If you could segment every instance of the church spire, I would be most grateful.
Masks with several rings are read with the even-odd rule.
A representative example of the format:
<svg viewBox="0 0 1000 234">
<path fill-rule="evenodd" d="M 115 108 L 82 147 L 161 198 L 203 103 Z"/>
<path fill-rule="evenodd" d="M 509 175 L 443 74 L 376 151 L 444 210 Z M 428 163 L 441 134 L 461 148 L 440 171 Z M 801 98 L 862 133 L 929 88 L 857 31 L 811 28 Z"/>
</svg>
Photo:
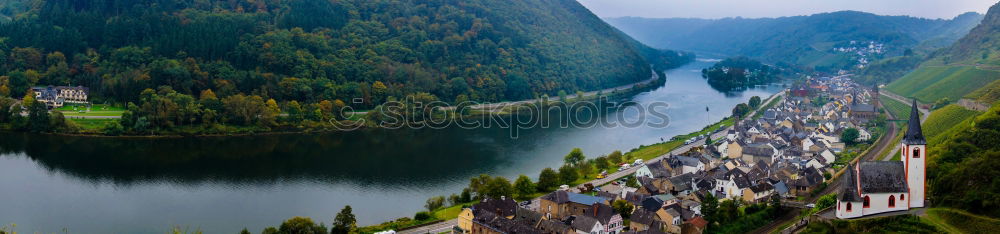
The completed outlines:
<svg viewBox="0 0 1000 234">
<path fill-rule="evenodd" d="M 926 141 L 922 133 L 922 129 L 921 129 L 919 113 L 917 109 L 917 104 L 915 98 L 912 103 L 910 118 L 908 124 L 908 129 L 903 139 L 903 143 L 909 145 L 926 145 Z"/>
</svg>

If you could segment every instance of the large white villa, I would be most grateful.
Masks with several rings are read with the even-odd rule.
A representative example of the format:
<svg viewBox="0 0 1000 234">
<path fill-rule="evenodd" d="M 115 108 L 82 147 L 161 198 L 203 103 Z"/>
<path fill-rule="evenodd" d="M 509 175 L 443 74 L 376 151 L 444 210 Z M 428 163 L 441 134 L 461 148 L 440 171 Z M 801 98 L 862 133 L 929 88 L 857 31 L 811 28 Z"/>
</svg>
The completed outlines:
<svg viewBox="0 0 1000 234">
<path fill-rule="evenodd" d="M 900 151 L 901 155 L 901 161 L 876 161 L 860 162 L 850 167 L 845 173 L 836 208 L 836 217 L 843 219 L 853 218 L 882 213 L 924 207 L 925 195 L 925 179 L 926 141 L 922 133 L 915 100 L 911 112 L 907 131 L 902 139 Z"/>
</svg>

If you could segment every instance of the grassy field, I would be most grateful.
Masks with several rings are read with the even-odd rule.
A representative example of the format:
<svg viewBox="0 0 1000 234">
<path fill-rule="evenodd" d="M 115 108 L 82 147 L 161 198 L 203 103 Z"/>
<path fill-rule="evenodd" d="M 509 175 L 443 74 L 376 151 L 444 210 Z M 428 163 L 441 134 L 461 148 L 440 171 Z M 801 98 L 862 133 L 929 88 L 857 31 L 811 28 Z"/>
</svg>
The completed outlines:
<svg viewBox="0 0 1000 234">
<path fill-rule="evenodd" d="M 908 120 L 910 114 L 911 108 L 910 104 L 903 103 L 890 98 L 886 96 L 882 95 L 879 99 L 885 109 L 886 108 L 893 115 L 895 119 L 900 120 Z"/>
<path fill-rule="evenodd" d="M 932 112 L 924 124 L 922 128 L 924 134 L 931 144 L 940 143 L 940 140 L 933 140 L 939 136 L 947 136 L 952 134 L 943 134 L 949 132 L 956 132 L 965 128 L 962 126 L 957 126 L 964 122 L 967 127 L 969 121 L 982 112 L 980 112 L 969 110 L 955 104 L 951 104 Z M 951 130 L 955 128 L 960 130 Z"/>
<path fill-rule="evenodd" d="M 674 138 L 675 140 L 664 142 L 646 146 L 641 146 L 626 153 L 625 154 L 626 158 L 648 160 L 667 153 L 680 146 L 688 139 L 704 134 L 710 134 L 716 130 L 734 125 L 734 118 L 728 118 L 704 128 L 700 131 L 691 133 L 686 135 L 680 135 Z"/>
<path fill-rule="evenodd" d="M 117 120 L 115 119 L 66 119 L 71 121 L 79 126 L 85 130 L 96 130 L 100 129 L 106 125 L 106 124 Z"/>
<path fill-rule="evenodd" d="M 927 66 L 919 68 L 886 86 L 888 90 L 901 95 L 915 97 L 922 102 L 930 103 L 946 97 L 953 101 L 957 100 L 999 79 L 1000 79 L 1000 72 L 987 70 L 982 70 L 972 66 Z"/>
<path fill-rule="evenodd" d="M 77 116 L 121 116 L 125 109 L 121 107 L 119 107 L 103 104 L 95 104 L 90 107 L 89 110 L 84 106 L 78 105 L 68 105 L 55 109 L 57 111 L 61 111 L 63 115 L 68 117 Z"/>
<path fill-rule="evenodd" d="M 897 216 L 861 219 L 853 220 L 833 220 L 829 223 L 821 222 L 815 222 L 810 224 L 802 233 L 942 233 L 942 231 L 935 225 L 917 216 L 909 215 L 901 215 Z"/>
<path fill-rule="evenodd" d="M 935 225 L 940 229 L 949 233 L 994 233 L 1000 229 L 1000 219 L 998 219 L 972 214 L 961 210 L 946 208 L 932 208 L 927 210 L 927 215 L 925 220 Z"/>
</svg>

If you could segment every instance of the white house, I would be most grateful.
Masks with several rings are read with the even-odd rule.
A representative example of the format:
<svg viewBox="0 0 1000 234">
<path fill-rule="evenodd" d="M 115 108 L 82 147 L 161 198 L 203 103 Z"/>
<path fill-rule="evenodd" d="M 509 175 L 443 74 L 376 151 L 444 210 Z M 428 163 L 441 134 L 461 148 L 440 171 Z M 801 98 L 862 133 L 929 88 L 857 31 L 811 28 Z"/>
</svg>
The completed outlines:
<svg viewBox="0 0 1000 234">
<path fill-rule="evenodd" d="M 871 133 L 862 128 L 857 128 L 859 132 L 859 137 L 856 139 L 859 141 L 867 141 L 871 139 L 872 137 Z"/>
<path fill-rule="evenodd" d="M 844 175 L 843 185 L 839 194 L 836 209 L 836 216 L 843 219 L 860 217 L 875 214 L 894 211 L 906 210 L 911 208 L 924 207 L 925 191 L 925 180 L 926 141 L 923 137 L 915 102 L 913 104 L 908 129 L 901 143 L 901 161 L 887 161 L 861 162 L 851 166 Z"/>
<path fill-rule="evenodd" d="M 649 169 L 649 167 L 645 164 L 643 164 L 639 166 L 639 168 L 634 172 L 635 178 L 644 177 L 648 177 L 652 178 L 653 177 L 652 173 Z"/>
<path fill-rule="evenodd" d="M 588 216 L 576 215 L 576 216 L 569 217 L 573 219 L 571 225 L 576 230 L 578 234 L 606 234 L 604 226 L 596 219 Z"/>
</svg>

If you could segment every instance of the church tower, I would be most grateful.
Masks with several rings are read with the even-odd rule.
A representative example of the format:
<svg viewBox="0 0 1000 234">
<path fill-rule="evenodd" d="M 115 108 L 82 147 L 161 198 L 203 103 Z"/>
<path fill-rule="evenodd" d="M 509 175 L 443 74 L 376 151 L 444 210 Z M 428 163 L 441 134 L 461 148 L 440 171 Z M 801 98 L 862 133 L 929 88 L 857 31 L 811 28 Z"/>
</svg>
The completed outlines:
<svg viewBox="0 0 1000 234">
<path fill-rule="evenodd" d="M 876 113 L 879 113 L 878 108 L 880 108 L 879 103 L 880 105 L 880 99 L 879 101 L 880 95 L 879 88 L 877 83 L 876 82 L 873 86 L 872 104 L 876 109 Z"/>
<path fill-rule="evenodd" d="M 909 207 L 924 207 L 925 195 L 926 168 L 925 163 L 927 156 L 926 141 L 921 130 L 919 113 L 917 109 L 917 102 L 913 100 L 907 131 L 904 136 L 901 143 L 901 158 L 905 165 L 909 194 L 905 199 L 909 199 Z"/>
</svg>

